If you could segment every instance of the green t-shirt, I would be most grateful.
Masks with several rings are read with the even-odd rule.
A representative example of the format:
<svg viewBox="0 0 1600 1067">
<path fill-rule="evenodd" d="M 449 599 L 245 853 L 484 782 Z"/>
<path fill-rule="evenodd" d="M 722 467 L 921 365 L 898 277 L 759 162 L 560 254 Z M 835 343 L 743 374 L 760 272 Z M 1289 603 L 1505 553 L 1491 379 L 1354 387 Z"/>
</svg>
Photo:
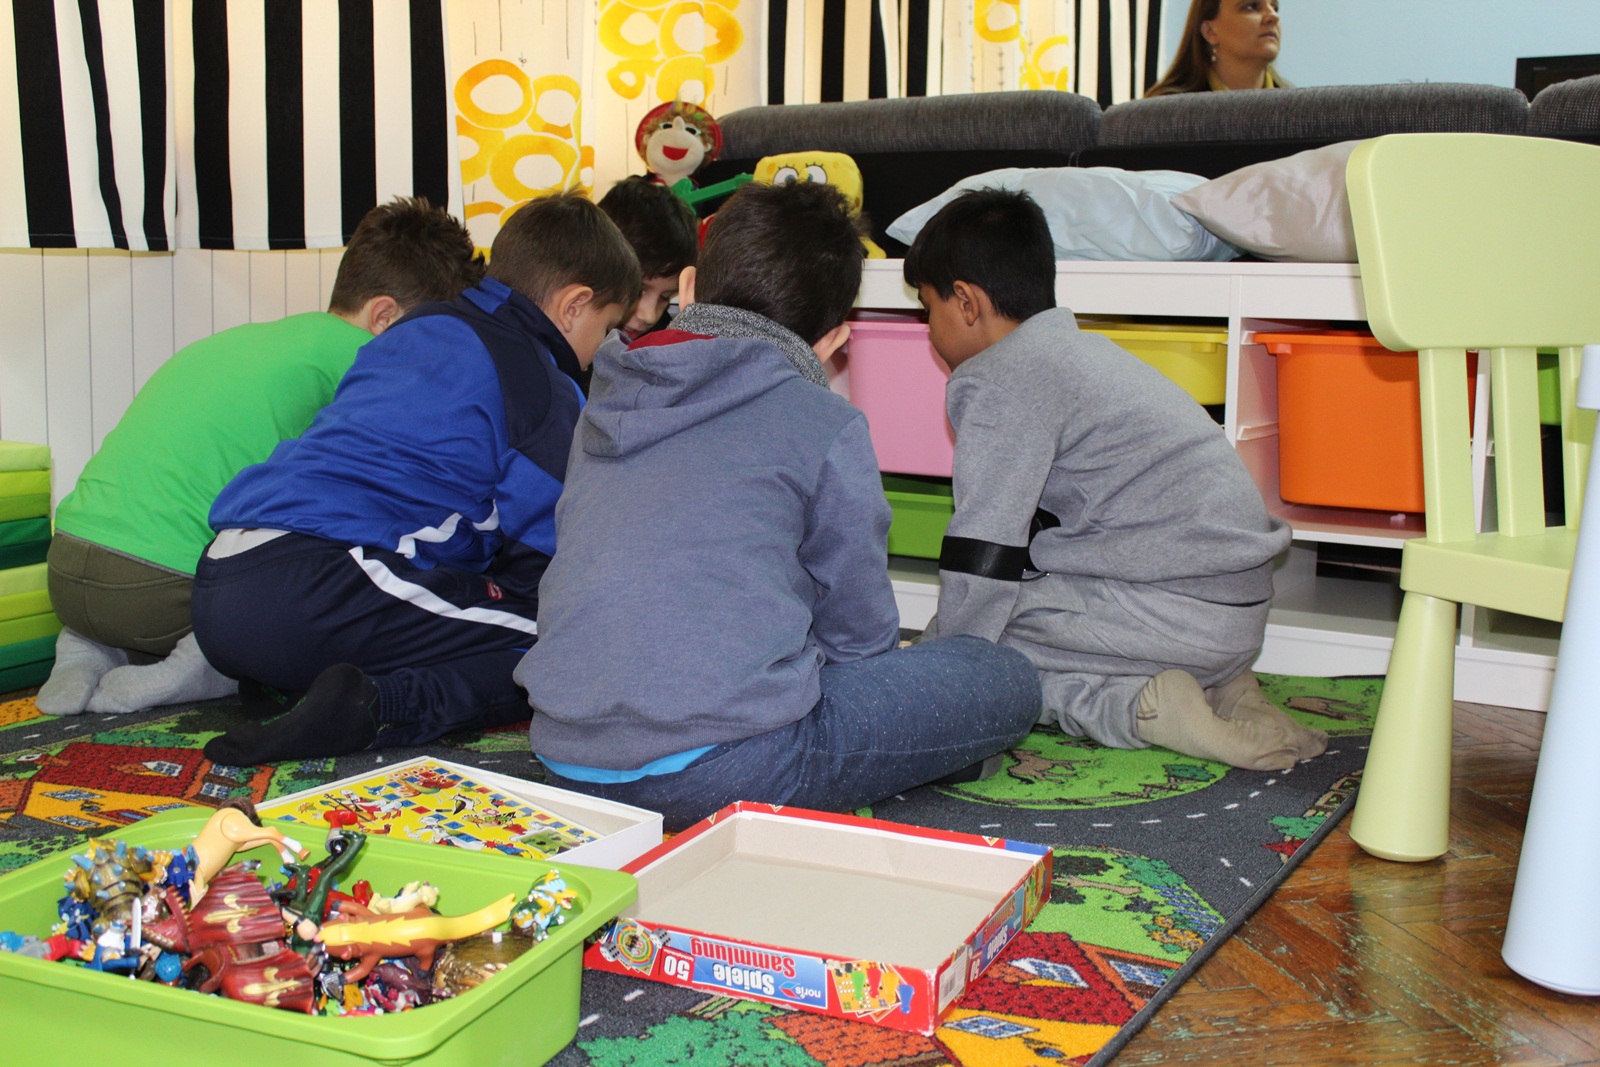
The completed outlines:
<svg viewBox="0 0 1600 1067">
<path fill-rule="evenodd" d="M 175 354 L 146 382 L 56 510 L 57 530 L 172 570 L 192 575 L 203 549 L 213 536 L 207 518 L 214 499 L 243 467 L 265 461 L 280 441 L 299 436 L 328 402 L 359 349 L 372 335 L 330 313 L 313 311 L 274 322 L 242 325 L 193 343 Z"/>
</svg>

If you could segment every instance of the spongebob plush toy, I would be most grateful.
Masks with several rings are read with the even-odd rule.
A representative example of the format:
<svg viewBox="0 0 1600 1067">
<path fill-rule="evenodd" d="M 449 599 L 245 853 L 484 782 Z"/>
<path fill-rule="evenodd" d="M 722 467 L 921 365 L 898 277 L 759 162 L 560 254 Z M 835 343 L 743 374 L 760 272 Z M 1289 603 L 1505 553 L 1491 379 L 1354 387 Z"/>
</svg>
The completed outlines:
<svg viewBox="0 0 1600 1067">
<path fill-rule="evenodd" d="M 863 201 L 863 183 L 858 166 L 848 154 L 824 151 L 786 153 L 762 158 L 754 169 L 754 181 L 779 185 L 797 182 L 818 182 L 833 185 L 844 195 L 853 213 L 859 214 Z M 869 259 L 886 258 L 886 252 L 865 235 L 862 239 Z"/>
</svg>

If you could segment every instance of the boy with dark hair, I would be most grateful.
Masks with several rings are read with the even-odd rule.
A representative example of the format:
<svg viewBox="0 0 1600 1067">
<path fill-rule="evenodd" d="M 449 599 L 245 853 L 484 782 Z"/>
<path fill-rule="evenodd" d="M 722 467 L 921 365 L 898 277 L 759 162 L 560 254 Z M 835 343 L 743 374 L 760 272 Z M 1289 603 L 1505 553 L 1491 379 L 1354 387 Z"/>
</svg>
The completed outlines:
<svg viewBox="0 0 1600 1067">
<path fill-rule="evenodd" d="M 667 309 L 678 294 L 678 278 L 684 268 L 695 264 L 698 251 L 697 221 L 691 208 L 666 186 L 641 175 L 617 181 L 598 204 L 623 233 L 639 258 L 643 280 L 640 299 L 622 329 L 630 341 L 662 325 Z"/>
<path fill-rule="evenodd" d="M 48 714 L 125 711 L 234 693 L 237 683 L 210 668 L 191 634 L 189 600 L 196 563 L 213 534 L 206 518 L 215 497 L 242 468 L 265 459 L 280 441 L 300 434 L 329 400 L 359 348 L 420 303 L 451 298 L 482 278 L 483 266 L 463 225 L 423 199 L 398 198 L 366 213 L 341 258 L 328 310 L 225 330 L 179 350 L 147 380 L 59 506 L 48 563 L 50 598 L 63 623 L 54 670 L 35 701 Z"/>
<path fill-rule="evenodd" d="M 530 740 L 554 784 L 658 810 L 675 830 L 739 799 L 846 810 L 980 764 L 1021 739 L 1038 717 L 1039 681 L 1024 656 L 980 639 L 958 637 L 897 650 L 898 616 L 887 572 L 886 535 L 890 517 L 863 414 L 828 389 L 822 364 L 849 336 L 845 320 L 859 288 L 863 250 L 844 198 L 828 185 L 803 183 L 786 186 L 746 185 L 719 210 L 699 259 L 680 279 L 684 309 L 670 327 L 598 358 L 591 400 L 579 423 L 556 523 L 561 547 L 541 586 L 540 640 L 516 671 L 534 709 Z"/>
<path fill-rule="evenodd" d="M 1243 463 L 1204 410 L 1161 374 L 1101 336 L 1080 331 L 1070 310 L 1055 307 L 1053 246 L 1043 214 L 1027 194 L 982 189 L 948 203 L 918 234 L 905 260 L 904 276 L 927 308 L 931 343 L 952 372 L 946 398 L 955 435 L 954 484 L 956 508 L 941 549 L 939 610 L 926 635 L 974 634 L 1026 653 L 1041 673 L 1046 719 L 1110 747 L 1156 746 L 1249 768 L 1280 769 L 1324 751 L 1327 735 L 1301 726 L 1262 695 L 1250 668 L 1262 644 L 1272 588 L 1272 562 L 1291 540 L 1285 523 L 1269 516 Z"/>
<path fill-rule="evenodd" d="M 329 405 L 300 439 L 283 443 L 266 462 L 246 469 L 219 496 L 210 516 L 218 535 L 199 564 L 194 591 L 194 625 L 201 648 L 218 669 L 241 680 L 247 710 L 278 710 L 270 690 L 305 695 L 277 720 L 242 725 L 206 744 L 213 761 L 238 765 L 424 743 L 455 729 L 491 727 L 526 717 L 526 703 L 511 674 L 522 652 L 535 641 L 538 583 L 555 549 L 553 507 L 561 491 L 573 429 L 584 401 L 575 378 L 639 294 L 637 258 L 621 234 L 594 204 L 575 194 L 535 200 L 510 217 L 493 242 L 487 279 L 450 302 L 426 305 L 363 349 Z"/>
</svg>

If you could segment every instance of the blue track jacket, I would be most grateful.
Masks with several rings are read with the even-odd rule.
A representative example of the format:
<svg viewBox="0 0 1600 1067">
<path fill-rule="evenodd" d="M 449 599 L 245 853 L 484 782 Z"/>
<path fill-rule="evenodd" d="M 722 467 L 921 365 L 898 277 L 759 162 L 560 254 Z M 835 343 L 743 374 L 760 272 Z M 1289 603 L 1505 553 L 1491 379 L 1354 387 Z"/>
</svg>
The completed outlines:
<svg viewBox="0 0 1600 1067">
<path fill-rule="evenodd" d="M 490 572 L 531 593 L 555 549 L 554 507 L 562 489 L 573 432 L 585 399 L 575 380 L 580 368 L 567 341 L 536 305 L 492 277 L 449 302 L 421 306 L 362 348 L 331 402 L 301 437 L 281 442 L 265 462 L 244 469 L 218 497 L 210 513 L 211 527 L 284 529 L 350 545 L 372 546 L 398 552 L 423 569 L 441 565 L 472 572 Z"/>
</svg>

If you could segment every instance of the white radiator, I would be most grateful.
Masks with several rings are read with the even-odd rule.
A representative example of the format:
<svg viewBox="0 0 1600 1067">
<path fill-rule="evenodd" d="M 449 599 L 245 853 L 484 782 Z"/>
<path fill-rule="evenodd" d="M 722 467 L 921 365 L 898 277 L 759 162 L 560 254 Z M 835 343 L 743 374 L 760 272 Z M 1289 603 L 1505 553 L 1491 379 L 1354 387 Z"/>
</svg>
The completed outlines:
<svg viewBox="0 0 1600 1067">
<path fill-rule="evenodd" d="M 300 312 L 325 309 L 342 251 L 224 251 L 184 250 L 173 253 L 133 253 L 110 250 L 0 250 L 0 439 L 48 443 L 53 451 L 53 500 L 58 501 L 71 490 L 84 465 L 122 415 L 138 387 L 178 348 L 218 331 L 250 321 L 269 321 Z"/>
</svg>

